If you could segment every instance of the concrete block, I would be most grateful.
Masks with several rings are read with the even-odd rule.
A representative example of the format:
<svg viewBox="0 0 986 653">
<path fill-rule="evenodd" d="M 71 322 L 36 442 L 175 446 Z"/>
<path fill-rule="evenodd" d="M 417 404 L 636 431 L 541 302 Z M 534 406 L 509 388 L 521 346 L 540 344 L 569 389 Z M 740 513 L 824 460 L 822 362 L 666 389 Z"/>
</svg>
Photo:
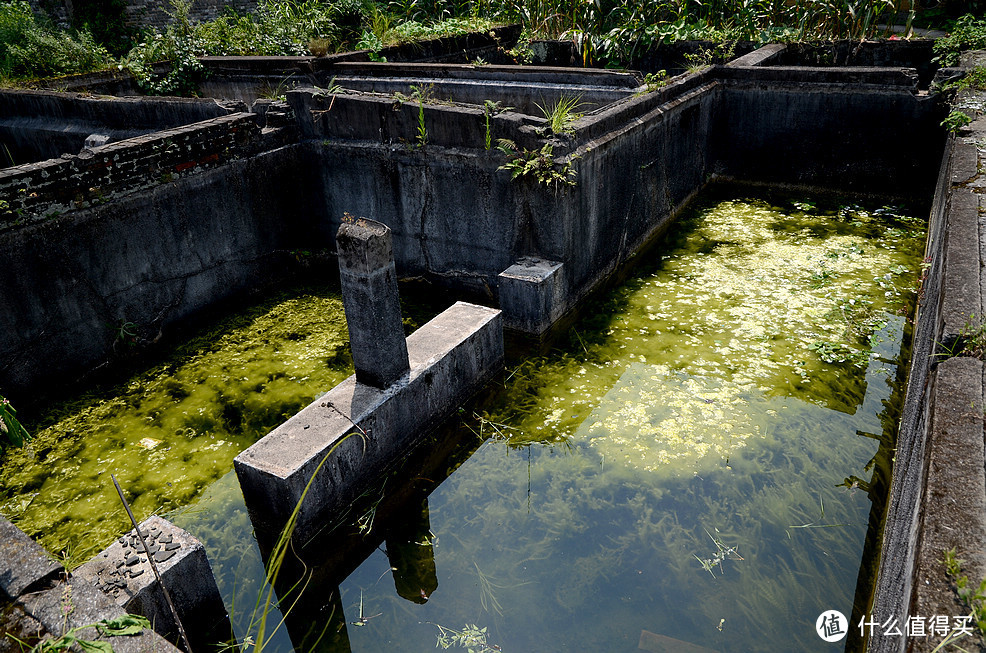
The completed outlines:
<svg viewBox="0 0 986 653">
<path fill-rule="evenodd" d="M 208 645 L 227 640 L 229 633 L 228 617 L 203 545 L 186 531 L 157 516 L 153 516 L 141 523 L 140 528 L 193 647 L 198 643 Z M 75 577 L 88 580 L 121 608 L 130 613 L 143 615 L 151 621 L 156 631 L 178 642 L 178 629 L 164 595 L 149 564 L 143 546 L 132 530 L 75 571 Z"/>
<path fill-rule="evenodd" d="M 527 333 L 539 335 L 544 333 L 566 310 L 565 300 L 564 265 L 559 262 L 535 258 L 523 258 L 498 275 L 498 288 L 501 309 L 504 313 L 505 325 L 510 328 Z"/>
<path fill-rule="evenodd" d="M 413 333 L 407 341 L 410 364 L 409 376 L 384 390 L 358 383 L 354 374 L 236 457 L 234 465 L 252 521 L 261 538 L 278 535 L 293 510 L 301 503 L 294 537 L 304 542 L 330 523 L 336 511 L 348 506 L 425 433 L 453 411 L 503 368 L 502 321 L 500 311 L 460 301 Z M 302 494 L 313 476 L 313 481 L 303 503 Z M 326 462 L 315 477 L 315 472 L 324 458 Z"/>
<path fill-rule="evenodd" d="M 0 596 L 4 596 L 8 599 L 15 599 L 24 593 L 37 590 L 55 581 L 64 570 L 63 566 L 50 558 L 45 550 L 22 531 L 4 518 L 0 516 Z"/>
<path fill-rule="evenodd" d="M 403 328 L 390 228 L 382 223 L 363 218 L 352 221 L 343 221 L 338 230 L 336 240 L 340 273 L 341 288 L 355 369 L 358 382 L 384 389 L 409 373 L 408 353 Z"/>
<path fill-rule="evenodd" d="M 980 268 L 978 218 L 979 200 L 976 194 L 960 187 L 953 192 L 947 216 L 946 264 L 944 270 L 944 286 L 941 312 L 943 325 L 940 340 L 947 349 L 966 331 L 980 324 Z"/>
</svg>

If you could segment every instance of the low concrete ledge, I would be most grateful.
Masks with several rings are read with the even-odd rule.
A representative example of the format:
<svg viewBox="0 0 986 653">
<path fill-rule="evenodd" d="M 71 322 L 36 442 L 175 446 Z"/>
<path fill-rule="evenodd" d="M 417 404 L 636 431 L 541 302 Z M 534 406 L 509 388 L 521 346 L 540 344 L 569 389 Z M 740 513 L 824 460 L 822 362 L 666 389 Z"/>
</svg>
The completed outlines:
<svg viewBox="0 0 986 653">
<path fill-rule="evenodd" d="M 276 536 L 300 501 L 302 494 L 322 460 L 329 456 L 300 507 L 295 537 L 306 542 L 330 521 L 332 512 L 353 502 L 422 435 L 483 386 L 494 374 L 503 369 L 502 317 L 499 310 L 459 302 L 414 332 L 406 341 L 411 369 L 408 377 L 384 390 L 357 383 L 353 375 L 243 452 L 233 461 L 254 526 L 262 534 Z"/>
<path fill-rule="evenodd" d="M 971 329 L 979 325 L 980 295 L 980 263 L 978 221 L 979 198 L 976 194 L 965 188 L 959 188 L 953 192 L 947 219 L 946 243 L 942 313 L 941 345 L 947 350 L 952 348 L 959 339 Z"/>
<path fill-rule="evenodd" d="M 960 603 L 944 565 L 944 552 L 954 549 L 957 558 L 962 561 L 962 571 L 970 580 L 970 587 L 977 587 L 980 580 L 986 576 L 986 552 L 982 548 L 982 542 L 986 542 L 986 484 L 983 430 L 983 362 L 970 358 L 953 358 L 938 364 L 932 400 L 933 412 L 929 434 L 928 469 L 922 505 L 920 540 L 916 553 L 913 616 L 925 619 L 940 615 L 964 615 L 969 610 Z M 919 653 L 933 651 L 942 637 L 910 637 L 910 652 Z"/>
</svg>

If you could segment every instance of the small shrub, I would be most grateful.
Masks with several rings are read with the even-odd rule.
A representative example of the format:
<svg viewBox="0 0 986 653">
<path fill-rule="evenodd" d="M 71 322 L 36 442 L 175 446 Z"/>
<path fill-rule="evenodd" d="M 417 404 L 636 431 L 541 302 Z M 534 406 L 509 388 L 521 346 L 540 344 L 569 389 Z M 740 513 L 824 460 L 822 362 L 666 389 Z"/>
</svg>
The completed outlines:
<svg viewBox="0 0 986 653">
<path fill-rule="evenodd" d="M 109 62 L 109 54 L 103 47 L 97 44 L 90 33 L 85 30 L 73 33 L 61 31 L 37 19 L 26 1 L 18 0 L 0 4 L 0 78 L 21 77 L 39 77 L 91 71 L 107 66 Z"/>
<path fill-rule="evenodd" d="M 934 59 L 943 66 L 953 66 L 959 63 L 961 51 L 986 48 L 986 18 L 977 18 L 971 14 L 966 14 L 957 20 L 954 28 L 950 34 L 937 40 L 934 45 L 934 50 L 938 56 Z"/>
<path fill-rule="evenodd" d="M 508 157 L 507 162 L 498 169 L 511 171 L 511 179 L 526 178 L 534 179 L 537 183 L 551 188 L 557 193 L 560 188 L 576 186 L 576 173 L 571 160 L 562 165 L 557 165 L 554 159 L 552 144 L 546 143 L 539 151 L 522 149 L 509 139 L 499 139 L 497 148 Z"/>
<path fill-rule="evenodd" d="M 963 128 L 972 122 L 972 118 L 962 111 L 960 110 L 953 110 L 940 124 L 951 132 L 956 132 Z"/>
</svg>

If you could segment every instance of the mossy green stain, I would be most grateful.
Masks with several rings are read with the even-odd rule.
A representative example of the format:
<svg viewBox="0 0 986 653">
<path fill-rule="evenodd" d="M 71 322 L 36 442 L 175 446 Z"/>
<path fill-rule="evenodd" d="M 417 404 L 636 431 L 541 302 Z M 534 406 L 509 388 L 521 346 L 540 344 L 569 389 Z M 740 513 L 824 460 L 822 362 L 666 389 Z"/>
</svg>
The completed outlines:
<svg viewBox="0 0 986 653">
<path fill-rule="evenodd" d="M 81 563 L 128 528 L 127 519 L 110 480 L 111 473 L 118 477 L 139 520 L 157 512 L 186 505 L 205 488 L 231 469 L 233 457 L 313 399 L 352 373 L 347 330 L 341 300 L 337 292 L 303 290 L 292 292 L 225 320 L 181 346 L 171 357 L 107 392 L 93 393 L 51 410 L 27 447 L 7 452 L 0 475 L 0 511 L 54 554 L 67 553 L 71 564 Z"/>
</svg>

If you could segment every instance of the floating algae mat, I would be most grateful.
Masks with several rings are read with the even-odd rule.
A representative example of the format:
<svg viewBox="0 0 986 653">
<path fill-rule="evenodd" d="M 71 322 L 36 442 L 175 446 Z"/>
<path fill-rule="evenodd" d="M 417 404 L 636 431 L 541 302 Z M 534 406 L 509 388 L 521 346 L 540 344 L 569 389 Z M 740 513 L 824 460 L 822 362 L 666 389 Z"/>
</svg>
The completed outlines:
<svg viewBox="0 0 986 653">
<path fill-rule="evenodd" d="M 782 199 L 726 200 L 710 198 L 674 227 L 677 240 L 597 306 L 571 328 L 567 345 L 510 370 L 504 390 L 471 426 L 491 437 L 428 497 L 430 532 L 416 544 L 433 552 L 437 585 L 420 589 L 427 602 L 400 599 L 388 573 L 395 559 L 381 550 L 370 555 L 339 588 L 352 651 L 420 651 L 473 638 L 473 650 L 532 651 L 830 651 L 814 630 L 816 619 L 824 610 L 865 611 L 904 375 L 903 349 L 920 273 L 925 223 L 891 208 L 819 205 Z M 856 650 L 858 628 L 840 645 Z"/>
<path fill-rule="evenodd" d="M 341 297 L 334 291 L 308 289 L 287 292 L 268 302 L 230 318 L 178 348 L 171 357 L 107 392 L 91 394 L 58 407 L 25 448 L 8 450 L 0 470 L 0 511 L 53 553 L 65 552 L 73 564 L 81 563 L 130 527 L 109 475 L 116 474 L 138 518 L 186 504 L 206 487 L 232 469 L 232 458 L 306 404 L 353 372 Z"/>
</svg>

